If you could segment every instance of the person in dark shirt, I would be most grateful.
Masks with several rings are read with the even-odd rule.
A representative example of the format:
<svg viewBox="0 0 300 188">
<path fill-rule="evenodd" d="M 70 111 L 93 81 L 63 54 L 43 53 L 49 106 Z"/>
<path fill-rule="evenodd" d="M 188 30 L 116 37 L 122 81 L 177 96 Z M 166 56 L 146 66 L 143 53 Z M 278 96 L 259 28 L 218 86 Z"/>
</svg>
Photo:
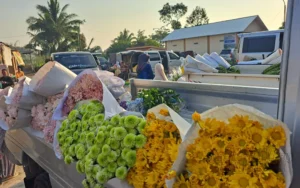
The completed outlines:
<svg viewBox="0 0 300 188">
<path fill-rule="evenodd" d="M 13 86 L 14 84 L 14 83 L 13 79 L 9 76 L 7 71 L 6 69 L 2 69 L 2 75 L 3 75 L 0 79 L 0 81 L 2 85 L 2 89 L 7 88 L 5 87 Z"/>
<path fill-rule="evenodd" d="M 153 79 L 154 77 L 151 65 L 148 63 L 149 59 L 149 56 L 145 54 L 141 54 L 141 56 L 140 54 L 138 58 L 137 73 L 138 75 L 136 76 L 140 79 Z"/>
</svg>

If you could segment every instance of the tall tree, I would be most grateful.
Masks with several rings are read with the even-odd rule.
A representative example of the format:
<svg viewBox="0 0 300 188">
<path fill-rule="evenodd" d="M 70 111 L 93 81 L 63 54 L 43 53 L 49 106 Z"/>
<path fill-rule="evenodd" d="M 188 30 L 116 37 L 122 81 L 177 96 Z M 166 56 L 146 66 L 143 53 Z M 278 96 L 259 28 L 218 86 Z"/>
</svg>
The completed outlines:
<svg viewBox="0 0 300 188">
<path fill-rule="evenodd" d="M 179 20 L 179 19 L 185 15 L 188 9 L 189 8 L 182 3 L 178 3 L 174 5 L 170 5 L 169 3 L 166 3 L 161 10 L 158 11 L 160 15 L 160 20 L 168 25 L 171 25 L 172 29 L 179 29 L 181 28 L 181 24 Z"/>
<path fill-rule="evenodd" d="M 161 27 L 161 28 L 155 30 L 155 33 L 151 35 L 151 38 L 156 41 L 158 42 L 162 42 L 160 41 L 163 40 L 170 32 L 170 30 L 165 27 Z"/>
<path fill-rule="evenodd" d="M 87 47 L 86 46 L 85 50 L 91 52 L 91 53 L 98 52 L 102 52 L 102 48 L 101 47 L 97 45 L 98 46 L 91 47 L 92 44 L 94 40 L 94 38 L 92 38 L 89 43 Z"/>
<path fill-rule="evenodd" d="M 57 0 L 50 0 L 47 2 L 47 6 L 37 5 L 36 8 L 38 11 L 38 17 L 29 17 L 26 21 L 28 24 L 28 34 L 32 37 L 30 43 L 34 46 L 39 46 L 47 53 L 58 51 L 62 51 L 73 50 L 77 49 L 79 45 L 79 39 L 78 35 L 79 31 L 79 26 L 85 21 L 77 19 L 77 14 L 69 14 L 66 12 L 69 4 L 64 5 L 62 8 Z"/>
<path fill-rule="evenodd" d="M 207 24 L 209 23 L 209 19 L 208 17 L 205 9 L 198 6 L 197 5 L 195 9 L 194 9 L 190 15 L 191 16 L 188 16 L 186 20 L 187 26 L 197 26 Z"/>
<path fill-rule="evenodd" d="M 121 41 L 125 41 L 130 43 L 135 39 L 134 34 L 129 31 L 130 30 L 125 29 L 124 30 L 120 32 L 118 37 L 117 37 L 113 40 L 114 42 Z"/>
</svg>

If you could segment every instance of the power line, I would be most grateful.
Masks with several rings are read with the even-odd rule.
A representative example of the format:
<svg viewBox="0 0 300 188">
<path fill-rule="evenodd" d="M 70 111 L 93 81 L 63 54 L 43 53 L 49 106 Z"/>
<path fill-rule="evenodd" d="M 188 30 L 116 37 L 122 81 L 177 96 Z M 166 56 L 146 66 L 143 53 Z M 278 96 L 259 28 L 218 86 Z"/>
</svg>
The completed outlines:
<svg viewBox="0 0 300 188">
<path fill-rule="evenodd" d="M 0 39 L 4 39 L 11 38 L 24 37 L 29 35 L 19 35 L 17 36 L 12 36 L 0 37 Z"/>
</svg>

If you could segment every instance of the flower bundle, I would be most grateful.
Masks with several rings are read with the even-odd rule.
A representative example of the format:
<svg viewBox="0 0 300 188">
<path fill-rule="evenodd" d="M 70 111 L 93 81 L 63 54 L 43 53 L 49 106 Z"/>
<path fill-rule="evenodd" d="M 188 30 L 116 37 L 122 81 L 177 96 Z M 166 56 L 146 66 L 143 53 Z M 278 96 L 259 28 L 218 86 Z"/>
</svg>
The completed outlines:
<svg viewBox="0 0 300 188">
<path fill-rule="evenodd" d="M 143 134 L 147 137 L 147 142 L 144 147 L 137 149 L 137 157 L 136 164 L 130 170 L 127 177 L 127 181 L 136 188 L 149 187 L 165 187 L 165 178 L 173 163 L 177 157 L 178 151 L 178 147 L 181 142 L 180 134 L 175 124 L 171 121 L 164 120 L 170 118 L 168 110 L 164 109 L 161 109 L 158 115 L 148 112 L 147 117 L 147 123 L 144 130 Z"/>
<path fill-rule="evenodd" d="M 284 175 L 278 170 L 280 159 L 279 149 L 286 145 L 286 136 L 284 128 L 279 125 L 266 127 L 257 120 L 252 120 L 246 115 L 236 115 L 230 118 L 226 122 L 213 118 L 209 118 L 202 120 L 200 114 L 194 113 L 192 117 L 195 122 L 201 127 L 198 132 L 198 136 L 186 149 L 186 158 L 187 160 L 185 165 L 186 171 L 179 175 L 173 187 L 207 187 L 212 188 L 216 187 L 231 188 L 254 188 L 258 187 L 267 188 L 274 188 L 272 187 L 282 188 L 286 187 Z"/>
<path fill-rule="evenodd" d="M 104 107 L 99 101 L 91 100 L 90 102 L 76 105 L 78 107 L 70 112 L 67 119 L 63 121 L 61 126 L 57 134 L 57 139 L 62 151 L 64 160 L 67 165 L 76 161 L 76 168 L 78 172 L 86 175 L 86 179 L 82 183 L 84 187 L 102 187 L 109 180 L 115 177 L 121 179 L 125 179 L 127 175 L 128 169 L 134 166 L 136 161 L 137 156 L 136 152 L 137 148 L 142 148 L 146 142 L 146 137 L 142 133 L 146 124 L 145 120 L 134 115 L 130 115 L 122 117 L 119 115 L 112 116 L 109 120 L 105 120 Z"/>
<path fill-rule="evenodd" d="M 75 107 L 76 103 L 83 100 L 94 99 L 102 101 L 103 99 L 103 86 L 99 79 L 96 75 L 92 74 L 90 74 L 86 71 L 83 75 L 82 73 L 79 79 L 78 79 L 74 85 L 69 88 L 67 97 L 63 104 L 63 108 L 62 110 L 64 115 L 68 114 L 71 110 Z"/>
</svg>

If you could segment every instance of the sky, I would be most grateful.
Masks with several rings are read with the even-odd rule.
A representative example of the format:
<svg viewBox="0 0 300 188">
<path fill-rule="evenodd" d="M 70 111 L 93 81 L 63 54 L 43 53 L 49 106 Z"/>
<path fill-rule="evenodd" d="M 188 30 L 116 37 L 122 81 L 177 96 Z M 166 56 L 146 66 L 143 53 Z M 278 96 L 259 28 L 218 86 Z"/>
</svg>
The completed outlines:
<svg viewBox="0 0 300 188">
<path fill-rule="evenodd" d="M 68 11 L 70 13 L 76 13 L 80 19 L 84 19 L 87 22 L 81 26 L 81 30 L 85 35 L 88 42 L 91 38 L 95 39 L 93 45 L 100 45 L 104 50 L 108 48 L 114 38 L 125 28 L 136 34 L 139 29 L 145 30 L 145 34 L 149 35 L 154 32 L 154 28 L 159 28 L 164 25 L 159 19 L 159 15 L 158 10 L 160 10 L 164 4 L 168 2 L 172 5 L 181 2 L 188 6 L 188 11 L 182 20 L 182 25 L 185 25 L 185 19 L 197 5 L 206 9 L 210 22 L 209 23 L 254 15 L 259 15 L 269 30 L 274 30 L 279 28 L 283 20 L 283 16 L 284 8 L 282 0 L 202 0 L 150 0 L 152 1 L 144 0 L 60 0 L 61 6 L 65 4 L 70 4 Z M 47 0 L 0 0 L 0 41 L 8 43 L 16 43 L 20 46 L 26 45 L 31 38 L 26 34 L 28 26 L 25 21 L 30 16 L 37 16 L 36 4 L 46 5 Z"/>
</svg>

